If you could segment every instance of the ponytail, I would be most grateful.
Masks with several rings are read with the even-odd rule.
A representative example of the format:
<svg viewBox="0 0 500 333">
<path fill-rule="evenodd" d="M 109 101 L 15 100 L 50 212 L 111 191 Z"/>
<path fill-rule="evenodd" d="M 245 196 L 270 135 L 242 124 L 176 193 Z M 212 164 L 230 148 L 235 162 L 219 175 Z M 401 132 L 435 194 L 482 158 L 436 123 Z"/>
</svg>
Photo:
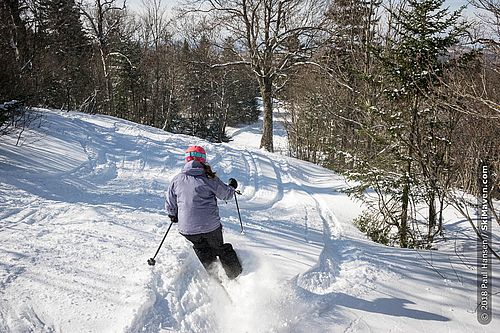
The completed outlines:
<svg viewBox="0 0 500 333">
<path fill-rule="evenodd" d="M 206 174 L 209 179 L 212 179 L 216 177 L 216 172 L 212 171 L 211 167 L 207 164 L 203 163 L 201 163 L 203 166 L 204 170 Z"/>
</svg>

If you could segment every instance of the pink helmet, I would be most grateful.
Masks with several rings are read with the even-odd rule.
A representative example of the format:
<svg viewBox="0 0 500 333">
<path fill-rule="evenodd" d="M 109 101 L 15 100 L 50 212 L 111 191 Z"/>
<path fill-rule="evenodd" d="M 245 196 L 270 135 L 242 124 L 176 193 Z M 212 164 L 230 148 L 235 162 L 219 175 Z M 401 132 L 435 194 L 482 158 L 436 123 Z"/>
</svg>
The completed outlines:
<svg viewBox="0 0 500 333">
<path fill-rule="evenodd" d="M 203 147 L 199 146 L 191 146 L 186 150 L 185 154 L 185 158 L 186 162 L 188 162 L 192 160 L 195 160 L 203 163 L 206 162 L 206 153 Z"/>
</svg>

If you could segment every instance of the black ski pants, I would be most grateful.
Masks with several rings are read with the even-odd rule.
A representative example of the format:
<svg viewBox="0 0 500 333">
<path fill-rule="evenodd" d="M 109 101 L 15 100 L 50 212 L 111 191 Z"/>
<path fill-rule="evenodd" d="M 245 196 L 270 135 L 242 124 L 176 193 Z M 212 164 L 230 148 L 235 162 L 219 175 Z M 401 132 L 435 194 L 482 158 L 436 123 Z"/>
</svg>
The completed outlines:
<svg viewBox="0 0 500 333">
<path fill-rule="evenodd" d="M 242 271 L 242 267 L 235 251 L 230 243 L 223 243 L 222 226 L 212 232 L 193 235 L 182 235 L 185 237 L 193 244 L 193 248 L 197 256 L 207 271 L 210 273 L 209 269 L 210 265 L 214 263 L 218 256 L 227 276 L 231 279 L 236 278 Z"/>
</svg>

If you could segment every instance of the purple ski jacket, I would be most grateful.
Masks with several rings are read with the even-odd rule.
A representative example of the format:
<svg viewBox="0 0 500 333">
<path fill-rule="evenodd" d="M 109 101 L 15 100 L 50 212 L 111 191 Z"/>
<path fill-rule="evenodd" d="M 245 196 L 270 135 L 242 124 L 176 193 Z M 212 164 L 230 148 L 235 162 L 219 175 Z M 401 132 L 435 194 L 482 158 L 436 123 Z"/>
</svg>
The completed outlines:
<svg viewBox="0 0 500 333">
<path fill-rule="evenodd" d="M 174 215 L 178 216 L 178 227 L 181 234 L 188 235 L 192 235 L 211 232 L 215 230 L 221 225 L 218 206 L 217 205 L 217 198 L 223 200 L 229 200 L 234 196 L 235 188 L 225 184 L 217 177 L 210 179 L 206 176 L 203 166 L 200 162 L 193 160 L 185 164 L 182 172 L 175 176 L 171 182 L 166 195 L 166 203 L 165 207 L 168 215 Z"/>
</svg>

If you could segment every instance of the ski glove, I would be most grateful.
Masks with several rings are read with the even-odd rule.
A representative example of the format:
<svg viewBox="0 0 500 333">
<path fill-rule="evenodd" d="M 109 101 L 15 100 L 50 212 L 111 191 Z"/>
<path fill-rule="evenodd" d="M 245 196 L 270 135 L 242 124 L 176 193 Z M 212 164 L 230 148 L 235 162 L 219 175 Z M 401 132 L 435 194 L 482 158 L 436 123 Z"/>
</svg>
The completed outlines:
<svg viewBox="0 0 500 333">
<path fill-rule="evenodd" d="M 168 215 L 168 216 L 170 219 L 172 223 L 177 223 L 178 221 L 178 217 L 175 215 Z"/>
<path fill-rule="evenodd" d="M 234 178 L 230 178 L 229 180 L 229 184 L 227 184 L 235 189 L 238 187 L 238 183 L 237 182 Z"/>
</svg>

